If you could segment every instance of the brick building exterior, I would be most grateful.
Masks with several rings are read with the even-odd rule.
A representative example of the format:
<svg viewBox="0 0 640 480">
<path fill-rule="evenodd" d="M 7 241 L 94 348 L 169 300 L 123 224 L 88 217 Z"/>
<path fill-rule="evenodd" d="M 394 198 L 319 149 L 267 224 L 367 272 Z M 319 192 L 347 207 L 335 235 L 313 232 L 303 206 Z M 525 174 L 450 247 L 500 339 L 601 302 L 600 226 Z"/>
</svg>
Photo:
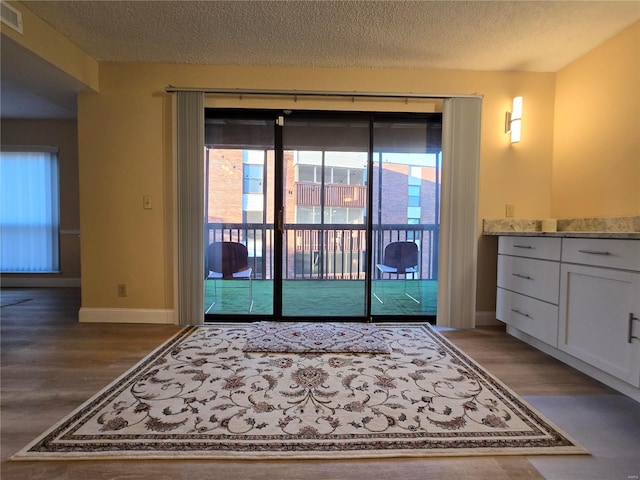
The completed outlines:
<svg viewBox="0 0 640 480">
<path fill-rule="evenodd" d="M 367 190 L 366 181 L 366 154 L 345 154 L 342 162 L 337 154 L 323 164 L 318 161 L 319 152 L 299 152 L 285 151 L 284 196 L 286 233 L 285 240 L 285 279 L 319 275 L 325 278 L 364 278 L 364 253 L 366 249 L 365 214 L 372 213 L 374 226 L 436 224 L 437 220 L 438 171 L 434 167 L 424 166 L 419 167 L 387 161 L 375 162 L 373 172 L 373 205 L 366 209 Z M 205 215 L 210 226 L 208 242 L 223 240 L 241 241 L 247 245 L 257 278 L 270 278 L 274 219 L 274 152 L 270 151 L 207 148 L 205 161 L 206 195 Z M 321 211 L 325 216 L 324 224 L 333 226 L 323 231 L 313 228 L 308 224 L 319 225 Z M 389 236 L 379 240 L 386 243 L 393 237 Z M 321 192 L 323 175 L 325 183 L 324 192 Z M 320 208 L 322 196 L 324 200 L 324 209 Z"/>
</svg>

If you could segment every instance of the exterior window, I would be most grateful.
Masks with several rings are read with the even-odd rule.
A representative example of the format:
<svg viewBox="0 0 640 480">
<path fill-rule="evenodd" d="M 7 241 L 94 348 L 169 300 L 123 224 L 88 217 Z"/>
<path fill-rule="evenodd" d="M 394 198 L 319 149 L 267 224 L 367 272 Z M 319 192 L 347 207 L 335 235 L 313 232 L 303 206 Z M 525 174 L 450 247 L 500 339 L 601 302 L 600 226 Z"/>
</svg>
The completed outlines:
<svg viewBox="0 0 640 480">
<path fill-rule="evenodd" d="M 346 185 L 351 183 L 350 180 L 350 173 L 349 169 L 343 168 L 333 167 L 333 179 L 332 184 L 342 184 Z"/>
<path fill-rule="evenodd" d="M 302 224 L 320 224 L 320 207 L 312 206 L 296 206 L 296 222 Z"/>
<path fill-rule="evenodd" d="M 316 171 L 316 167 L 312 165 L 306 165 L 300 164 L 297 166 L 298 170 L 298 182 L 319 183 L 316 179 L 315 173 Z"/>
<path fill-rule="evenodd" d="M 59 272 L 59 194 L 57 149 L 47 149 L 47 151 L 1 151 L 0 156 L 0 267 L 2 272 L 38 273 Z"/>
<path fill-rule="evenodd" d="M 330 209 L 330 214 L 329 223 L 334 224 L 344 224 L 348 223 L 348 208 L 335 207 Z"/>
<path fill-rule="evenodd" d="M 247 194 L 250 193 L 262 193 L 263 179 L 263 165 L 245 164 L 243 166 L 243 193 Z"/>
<path fill-rule="evenodd" d="M 408 193 L 409 197 L 420 197 L 420 186 L 411 186 L 411 184 L 408 188 Z"/>
<path fill-rule="evenodd" d="M 407 210 L 407 217 L 410 218 L 420 219 L 420 215 L 421 211 L 420 207 L 408 207 Z"/>
<path fill-rule="evenodd" d="M 262 223 L 263 221 L 263 211 L 245 211 L 245 222 L 248 223 Z"/>
<path fill-rule="evenodd" d="M 421 217 L 420 198 L 422 179 L 421 177 L 422 173 L 422 167 L 410 166 L 409 169 L 408 179 L 407 218 L 409 224 L 419 224 Z"/>
</svg>

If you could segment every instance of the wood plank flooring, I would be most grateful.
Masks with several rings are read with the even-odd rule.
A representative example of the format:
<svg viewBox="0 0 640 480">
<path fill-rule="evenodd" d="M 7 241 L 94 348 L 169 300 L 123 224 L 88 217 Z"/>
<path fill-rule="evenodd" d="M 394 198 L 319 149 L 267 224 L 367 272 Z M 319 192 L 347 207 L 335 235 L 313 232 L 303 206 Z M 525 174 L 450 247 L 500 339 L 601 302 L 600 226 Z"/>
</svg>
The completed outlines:
<svg viewBox="0 0 640 480">
<path fill-rule="evenodd" d="M 9 461 L 11 455 L 114 379 L 174 333 L 179 327 L 168 325 L 119 324 L 80 324 L 77 319 L 80 306 L 80 289 L 3 289 L 0 294 L 3 306 L 1 310 L 1 459 L 0 472 L 2 480 L 41 479 L 51 480 L 154 479 L 248 479 L 346 479 L 455 479 L 532 480 L 545 478 L 533 465 L 535 459 L 517 456 L 501 457 L 356 460 L 274 461 L 68 461 L 22 462 Z M 576 399 L 601 395 L 617 399 L 620 395 L 599 383 L 508 335 L 499 326 L 472 330 L 445 330 L 443 334 L 519 394 L 537 396 L 568 396 Z M 598 461 L 598 458 L 554 458 L 547 477 L 563 480 L 562 474 L 572 462 Z M 640 463 L 637 472 L 611 472 L 624 480 L 640 473 Z M 640 405 L 632 402 L 631 409 L 635 422 L 640 416 Z M 599 430 L 585 434 L 599 435 Z"/>
</svg>

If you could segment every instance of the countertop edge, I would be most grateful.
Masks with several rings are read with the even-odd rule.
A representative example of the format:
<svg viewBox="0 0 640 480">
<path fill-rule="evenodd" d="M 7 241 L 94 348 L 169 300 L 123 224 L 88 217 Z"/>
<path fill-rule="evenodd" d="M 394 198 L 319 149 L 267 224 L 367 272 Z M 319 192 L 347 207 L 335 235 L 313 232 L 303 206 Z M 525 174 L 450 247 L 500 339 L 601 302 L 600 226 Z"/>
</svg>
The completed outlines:
<svg viewBox="0 0 640 480">
<path fill-rule="evenodd" d="M 543 237 L 570 238 L 590 238 L 613 239 L 635 239 L 640 240 L 640 232 L 570 232 L 566 231 L 554 232 L 528 231 L 492 231 L 490 232 L 483 232 L 483 236 L 520 236 Z"/>
</svg>

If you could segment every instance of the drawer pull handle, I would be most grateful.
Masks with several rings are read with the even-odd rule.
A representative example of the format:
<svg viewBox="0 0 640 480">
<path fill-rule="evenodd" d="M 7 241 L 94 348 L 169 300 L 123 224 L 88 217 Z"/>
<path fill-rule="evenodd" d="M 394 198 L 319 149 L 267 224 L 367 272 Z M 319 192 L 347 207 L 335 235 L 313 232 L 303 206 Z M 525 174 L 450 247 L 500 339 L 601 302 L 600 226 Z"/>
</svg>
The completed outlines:
<svg viewBox="0 0 640 480">
<path fill-rule="evenodd" d="M 533 280 L 533 277 L 523 274 L 516 273 L 512 273 L 512 277 L 513 276 L 524 279 L 529 280 Z"/>
<path fill-rule="evenodd" d="M 511 311 L 519 315 L 529 318 L 533 318 L 532 316 L 526 313 L 522 312 L 517 309 L 513 309 L 512 307 Z"/>
<path fill-rule="evenodd" d="M 528 249 L 532 249 L 535 248 L 529 245 L 524 245 L 514 244 L 513 247 L 515 248 Z"/>
<path fill-rule="evenodd" d="M 633 321 L 640 321 L 640 318 L 633 316 L 635 315 L 631 312 L 629 313 L 628 330 L 628 343 L 632 343 L 633 338 L 634 339 L 640 339 L 640 337 L 636 336 L 633 335 Z"/>
<path fill-rule="evenodd" d="M 590 250 L 584 249 L 582 250 L 577 250 L 581 253 L 591 254 L 596 255 L 610 255 L 610 252 L 606 251 Z"/>
</svg>

